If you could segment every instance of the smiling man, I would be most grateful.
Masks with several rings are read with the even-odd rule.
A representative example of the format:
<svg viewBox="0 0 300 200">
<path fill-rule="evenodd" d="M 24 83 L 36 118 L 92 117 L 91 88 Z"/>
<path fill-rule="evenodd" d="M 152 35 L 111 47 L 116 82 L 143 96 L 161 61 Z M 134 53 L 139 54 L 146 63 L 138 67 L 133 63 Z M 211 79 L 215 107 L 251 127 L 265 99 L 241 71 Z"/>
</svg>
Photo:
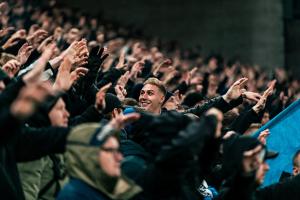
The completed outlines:
<svg viewBox="0 0 300 200">
<path fill-rule="evenodd" d="M 161 81 L 155 78 L 150 78 L 146 81 L 145 81 L 144 85 L 140 92 L 139 101 L 140 106 L 146 110 L 147 111 L 154 114 L 159 114 L 161 113 L 161 109 L 164 102 L 166 91 L 166 89 Z"/>
</svg>

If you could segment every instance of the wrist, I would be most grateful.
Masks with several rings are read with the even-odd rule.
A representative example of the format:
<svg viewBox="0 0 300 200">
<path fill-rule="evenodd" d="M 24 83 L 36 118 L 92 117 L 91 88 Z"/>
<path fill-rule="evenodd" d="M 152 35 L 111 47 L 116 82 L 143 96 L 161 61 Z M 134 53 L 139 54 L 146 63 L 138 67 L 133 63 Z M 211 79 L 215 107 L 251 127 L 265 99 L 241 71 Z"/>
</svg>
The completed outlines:
<svg viewBox="0 0 300 200">
<path fill-rule="evenodd" d="M 230 99 L 229 98 L 226 94 L 221 97 L 228 103 L 230 103 Z"/>
<path fill-rule="evenodd" d="M 257 114 L 261 111 L 260 110 L 258 106 L 253 106 L 252 110 Z"/>
</svg>

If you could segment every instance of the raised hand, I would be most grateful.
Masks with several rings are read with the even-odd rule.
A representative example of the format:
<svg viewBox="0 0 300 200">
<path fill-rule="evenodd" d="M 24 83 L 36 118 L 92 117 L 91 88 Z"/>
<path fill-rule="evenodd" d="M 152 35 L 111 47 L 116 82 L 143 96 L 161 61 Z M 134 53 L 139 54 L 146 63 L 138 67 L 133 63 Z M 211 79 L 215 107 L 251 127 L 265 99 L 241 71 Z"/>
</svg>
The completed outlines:
<svg viewBox="0 0 300 200">
<path fill-rule="evenodd" d="M 33 50 L 33 48 L 34 47 L 30 46 L 27 42 L 22 45 L 22 46 L 19 50 L 17 55 L 17 59 L 20 63 L 21 65 L 25 64 L 28 59 L 30 55 Z"/>
<path fill-rule="evenodd" d="M 194 67 L 192 70 L 188 71 L 187 72 L 183 74 L 183 81 L 187 84 L 185 85 L 190 85 L 191 83 L 191 81 L 193 77 L 197 70 L 197 67 Z"/>
<path fill-rule="evenodd" d="M 6 27 L 8 28 L 4 28 L 0 30 L 0 37 L 4 37 L 5 36 L 10 32 L 15 30 L 15 28 L 13 27 Z"/>
<path fill-rule="evenodd" d="M 43 52 L 48 44 L 53 41 L 53 36 L 49 36 L 48 38 L 44 39 L 41 43 L 37 48 L 38 53 L 39 52 Z"/>
<path fill-rule="evenodd" d="M 2 47 L 4 49 L 6 49 L 17 44 L 20 41 L 18 40 L 25 39 L 26 37 L 26 31 L 24 29 L 20 29 L 22 30 L 19 30 L 12 35 L 5 43 Z"/>
<path fill-rule="evenodd" d="M 141 73 L 144 66 L 144 62 L 140 61 L 136 62 L 132 67 L 130 73 L 130 79 L 135 80 L 137 79 L 138 74 L 139 74 Z"/>
<path fill-rule="evenodd" d="M 71 73 L 71 83 L 74 84 L 77 80 L 78 82 L 78 79 L 84 76 L 88 73 L 88 69 L 83 67 L 79 67 L 77 68 L 73 71 Z"/>
<path fill-rule="evenodd" d="M 113 84 L 109 83 L 107 84 L 101 88 L 100 89 L 97 93 L 96 96 L 95 104 L 95 108 L 99 111 L 104 110 L 106 106 L 105 97 L 105 95 L 107 91 L 111 86 Z"/>
<path fill-rule="evenodd" d="M 159 71 L 161 67 L 167 67 L 171 65 L 172 63 L 173 62 L 169 59 L 167 59 L 163 61 L 160 63 L 155 63 L 152 69 L 152 72 L 154 76 L 157 76 Z"/>
<path fill-rule="evenodd" d="M 104 48 L 100 48 L 98 45 L 97 47 L 93 48 L 92 49 L 90 52 L 88 60 L 88 66 L 92 68 L 94 72 L 95 71 L 98 71 L 100 67 L 104 61 L 104 60 L 110 55 L 104 52 Z"/>
<path fill-rule="evenodd" d="M 18 96 L 12 104 L 11 108 L 11 113 L 15 116 L 20 119 L 24 119 L 30 116 L 36 109 L 38 104 L 42 103 L 49 95 L 54 95 L 54 93 L 49 82 L 41 82 L 39 83 L 33 84 L 29 86 L 25 86 L 20 92 Z"/>
<path fill-rule="evenodd" d="M 122 75 L 117 82 L 117 85 L 119 85 L 123 87 L 124 88 L 125 88 L 127 84 L 130 77 L 130 72 L 128 71 L 126 71 L 125 74 Z"/>
<path fill-rule="evenodd" d="M 53 86 L 56 90 L 63 91 L 68 91 L 74 83 L 75 82 L 81 77 L 85 76 L 87 74 L 88 70 L 87 68 L 81 67 L 76 68 L 75 70 L 71 72 L 72 66 L 73 64 L 69 57 L 65 57 L 65 58 L 60 66 L 58 70 L 58 74 L 57 74 L 55 82 Z"/>
<path fill-rule="evenodd" d="M 28 84 L 35 83 L 39 81 L 47 63 L 49 61 L 53 54 L 56 47 L 56 43 L 52 43 L 47 46 L 47 47 L 38 60 L 35 62 L 34 67 L 34 68 L 23 76 L 23 78 L 24 82 Z"/>
<path fill-rule="evenodd" d="M 120 53 L 118 64 L 116 65 L 116 69 L 122 69 L 126 67 L 127 65 L 125 63 L 125 58 L 126 52 L 123 48 Z"/>
<path fill-rule="evenodd" d="M 126 97 L 127 93 L 126 89 L 122 86 L 120 85 L 116 85 L 114 89 L 115 89 L 116 95 L 122 102 Z"/>
<path fill-rule="evenodd" d="M 266 142 L 267 138 L 270 134 L 270 133 L 269 129 L 267 129 L 261 132 L 260 133 L 258 137 L 258 139 L 262 144 L 266 145 Z"/>
<path fill-rule="evenodd" d="M 242 78 L 238 80 L 239 81 L 234 82 L 232 86 L 230 87 L 225 95 L 223 95 L 224 100 L 229 103 L 232 100 L 239 98 L 242 94 L 242 90 L 248 80 L 247 78 Z"/>
<path fill-rule="evenodd" d="M 256 104 L 252 109 L 257 113 L 258 113 L 264 109 L 266 104 L 267 98 L 270 94 L 271 95 L 274 89 L 276 82 L 276 80 L 274 80 L 270 82 L 269 87 L 265 90 L 263 94 L 259 100 Z"/>
<path fill-rule="evenodd" d="M 109 123 L 110 127 L 111 126 L 116 130 L 120 130 L 125 127 L 126 124 L 131 123 L 139 119 L 140 118 L 140 114 L 138 113 L 131 113 L 127 115 L 124 115 L 121 111 L 121 113 L 116 115 Z"/>
<path fill-rule="evenodd" d="M 176 67 L 170 66 L 169 65 L 168 69 L 165 74 L 163 78 L 163 82 L 165 85 L 169 83 L 170 80 L 171 82 L 171 79 L 179 72 L 174 68 Z"/>
<path fill-rule="evenodd" d="M 42 29 L 39 29 L 37 30 L 32 34 L 27 37 L 27 40 L 32 47 L 33 45 L 33 48 L 38 48 L 41 43 L 45 38 L 46 40 L 46 38 L 48 34 L 48 32 Z"/>
<path fill-rule="evenodd" d="M 253 101 L 258 102 L 261 97 L 261 95 L 257 93 L 248 91 L 243 91 L 242 94 L 243 97 L 249 100 Z"/>
<path fill-rule="evenodd" d="M 19 61 L 12 59 L 14 60 L 10 60 L 5 64 L 3 65 L 2 70 L 6 72 L 7 75 L 11 78 L 12 78 L 17 74 L 20 69 L 20 68 L 21 65 Z"/>
</svg>

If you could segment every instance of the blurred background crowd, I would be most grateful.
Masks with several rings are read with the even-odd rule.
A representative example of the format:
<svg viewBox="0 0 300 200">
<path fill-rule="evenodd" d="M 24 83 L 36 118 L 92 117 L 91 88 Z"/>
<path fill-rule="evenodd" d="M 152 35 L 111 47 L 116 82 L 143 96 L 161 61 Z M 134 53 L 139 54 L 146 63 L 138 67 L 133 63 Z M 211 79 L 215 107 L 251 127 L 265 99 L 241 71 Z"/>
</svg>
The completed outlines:
<svg viewBox="0 0 300 200">
<path fill-rule="evenodd" d="M 258 188 L 269 168 L 264 161 L 277 157 L 278 153 L 266 149 L 266 140 L 270 133 L 268 129 L 260 133 L 258 139 L 249 136 L 277 115 L 300 97 L 300 84 L 299 77 L 294 71 L 279 67 L 262 67 L 256 64 L 243 63 L 243 59 L 237 56 L 225 57 L 219 53 L 211 53 L 203 54 L 201 46 L 197 45 L 188 48 L 176 41 L 163 39 L 144 33 L 142 27 L 131 26 L 111 21 L 102 16 L 89 13 L 83 9 L 75 9 L 55 1 L 12 1 L 0 3 L 1 30 L 0 35 L 0 90 L 1 114 L 0 119 L 1 157 L 0 188 L 4 199 L 191 199 L 283 199 L 288 195 L 297 200 L 298 175 L 300 165 L 297 152 L 293 158 L 294 170 L 286 182 L 262 189 Z"/>
</svg>

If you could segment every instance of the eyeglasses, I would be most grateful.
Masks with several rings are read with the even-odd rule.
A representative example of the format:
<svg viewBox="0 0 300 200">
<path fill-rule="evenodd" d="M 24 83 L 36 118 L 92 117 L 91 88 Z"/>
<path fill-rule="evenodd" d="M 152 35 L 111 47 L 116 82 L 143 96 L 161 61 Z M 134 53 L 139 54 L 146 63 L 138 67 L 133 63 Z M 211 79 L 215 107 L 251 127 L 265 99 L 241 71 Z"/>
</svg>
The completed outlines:
<svg viewBox="0 0 300 200">
<path fill-rule="evenodd" d="M 100 147 L 100 150 L 110 153 L 117 154 L 121 154 L 120 148 L 110 148 Z"/>
</svg>

